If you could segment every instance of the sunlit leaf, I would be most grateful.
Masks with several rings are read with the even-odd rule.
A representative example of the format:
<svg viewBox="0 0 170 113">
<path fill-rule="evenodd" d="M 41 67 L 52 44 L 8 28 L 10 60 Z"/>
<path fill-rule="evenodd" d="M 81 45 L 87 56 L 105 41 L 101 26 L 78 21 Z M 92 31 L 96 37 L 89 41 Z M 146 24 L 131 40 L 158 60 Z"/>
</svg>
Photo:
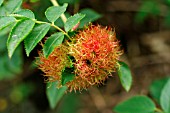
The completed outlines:
<svg viewBox="0 0 170 113">
<path fill-rule="evenodd" d="M 22 3 L 22 0 L 8 0 L 8 1 L 5 5 L 4 3 L 4 8 L 5 8 L 7 12 L 6 13 L 10 14 L 15 12 L 15 11 L 19 10 L 20 7 Z"/>
<path fill-rule="evenodd" d="M 155 111 L 156 107 L 153 101 L 149 98 L 145 96 L 136 96 L 132 97 L 129 99 L 123 102 L 122 102 L 115 106 L 113 110 L 117 113 L 151 113 Z"/>
<path fill-rule="evenodd" d="M 129 91 L 132 84 L 132 77 L 131 72 L 128 66 L 128 65 L 123 62 L 119 62 L 120 66 L 120 68 L 118 70 L 118 74 L 122 85 L 126 91 Z"/>
<path fill-rule="evenodd" d="M 1 6 L 4 0 L 0 0 L 0 6 Z"/>
<path fill-rule="evenodd" d="M 6 9 L 5 8 L 1 6 L 0 9 L 0 16 L 6 16 Z"/>
<path fill-rule="evenodd" d="M 26 9 L 23 9 L 18 11 L 15 13 L 23 16 L 29 18 L 35 19 L 34 13 L 30 10 Z"/>
<path fill-rule="evenodd" d="M 31 20 L 27 19 L 23 19 L 25 20 L 22 20 L 16 23 L 16 24 L 12 29 L 9 36 L 7 42 L 7 46 L 9 58 L 10 56 L 11 58 L 15 50 L 18 46 L 26 37 L 31 31 L 33 28 L 35 23 Z"/>
<path fill-rule="evenodd" d="M 170 78 L 164 86 L 161 93 L 160 99 L 160 103 L 162 108 L 165 112 L 166 113 L 170 113 L 170 89 L 169 91 L 170 85 Z"/>
<path fill-rule="evenodd" d="M 17 20 L 13 17 L 11 17 L 1 16 L 0 19 L 0 30 L 15 22 Z"/>
<path fill-rule="evenodd" d="M 42 39 L 46 35 L 50 28 L 50 25 L 48 24 L 39 24 L 35 25 L 35 26 L 32 31 L 26 38 L 24 41 L 26 53 L 28 57 L 30 53 L 35 47 Z"/>
<path fill-rule="evenodd" d="M 60 87 L 62 88 L 57 88 L 58 82 L 57 81 L 55 82 L 50 82 L 47 84 L 46 93 L 49 103 L 51 109 L 54 109 L 58 103 L 65 93 L 65 92 L 67 89 L 67 87 L 65 86 Z"/>
<path fill-rule="evenodd" d="M 67 33 L 69 31 L 80 22 L 80 20 L 84 18 L 86 16 L 83 14 L 76 14 L 72 16 L 68 18 L 68 19 L 64 25 L 64 28 Z"/>
<path fill-rule="evenodd" d="M 65 4 L 62 6 L 52 6 L 48 8 L 45 12 L 46 18 L 51 22 L 55 22 L 61 15 L 62 14 L 65 12 L 68 5 L 69 4 Z"/>
<path fill-rule="evenodd" d="M 64 36 L 65 35 L 61 32 L 57 33 L 56 33 L 50 36 L 46 41 L 43 48 L 43 52 L 45 57 L 47 58 L 52 52 L 55 48 L 55 47 L 59 45 L 63 42 Z"/>
</svg>

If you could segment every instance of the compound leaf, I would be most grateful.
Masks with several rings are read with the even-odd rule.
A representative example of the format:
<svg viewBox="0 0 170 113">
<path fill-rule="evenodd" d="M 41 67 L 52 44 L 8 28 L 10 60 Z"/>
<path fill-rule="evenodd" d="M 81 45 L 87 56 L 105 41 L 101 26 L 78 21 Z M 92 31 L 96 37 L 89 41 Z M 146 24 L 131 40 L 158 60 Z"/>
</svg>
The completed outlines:
<svg viewBox="0 0 170 113">
<path fill-rule="evenodd" d="M 24 41 L 26 52 L 26 53 L 28 57 L 30 53 L 35 47 L 42 39 L 46 35 L 50 28 L 50 25 L 48 24 L 39 24 L 35 25 L 35 26 L 32 31 L 27 37 Z"/>
<path fill-rule="evenodd" d="M 31 20 L 29 19 L 25 19 L 21 20 L 15 24 L 15 25 L 12 29 L 9 36 L 7 42 L 7 46 L 9 58 L 10 56 L 11 58 L 15 50 L 18 46 L 26 37 L 31 31 L 33 28 L 35 23 Z"/>
</svg>

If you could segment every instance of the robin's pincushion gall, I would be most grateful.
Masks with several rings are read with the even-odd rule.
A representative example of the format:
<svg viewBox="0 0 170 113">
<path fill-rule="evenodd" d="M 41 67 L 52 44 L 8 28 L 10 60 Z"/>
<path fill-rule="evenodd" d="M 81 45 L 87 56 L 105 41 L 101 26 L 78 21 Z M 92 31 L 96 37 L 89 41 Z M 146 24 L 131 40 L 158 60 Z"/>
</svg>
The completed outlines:
<svg viewBox="0 0 170 113">
<path fill-rule="evenodd" d="M 65 67 L 68 67 L 73 64 L 74 70 L 72 73 L 76 74 L 75 75 L 74 79 L 70 81 L 65 84 L 68 88 L 69 91 L 76 90 L 80 90 L 88 88 L 89 86 L 102 83 L 119 67 L 118 61 L 121 54 L 122 54 L 122 50 L 120 48 L 119 42 L 116 38 L 116 34 L 115 33 L 111 28 L 103 27 L 99 25 L 95 26 L 96 25 L 89 25 L 89 26 L 85 28 L 86 29 L 80 31 L 73 37 L 71 42 L 67 42 L 67 47 L 62 44 L 56 48 L 53 52 L 48 58 L 44 58 L 44 57 L 41 53 L 40 56 L 40 61 L 39 66 L 42 71 L 48 76 L 50 80 L 57 81 L 61 82 L 62 72 Z M 74 59 L 71 63 L 67 56 L 70 56 L 74 58 Z"/>
</svg>

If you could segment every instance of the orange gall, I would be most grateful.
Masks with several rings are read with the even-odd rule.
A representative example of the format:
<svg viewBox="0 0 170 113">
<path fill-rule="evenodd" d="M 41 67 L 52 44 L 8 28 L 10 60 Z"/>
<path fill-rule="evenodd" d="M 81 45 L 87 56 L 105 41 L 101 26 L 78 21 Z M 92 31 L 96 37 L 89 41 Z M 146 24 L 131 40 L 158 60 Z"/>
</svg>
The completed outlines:
<svg viewBox="0 0 170 113">
<path fill-rule="evenodd" d="M 54 51 L 47 57 L 49 58 L 45 58 L 45 57 L 42 52 L 39 52 L 39 59 L 37 63 L 38 67 L 46 74 L 43 76 L 47 76 L 48 78 L 47 82 L 48 81 L 61 81 L 61 79 L 62 75 L 61 75 L 63 70 L 64 70 L 65 67 L 69 67 L 70 62 L 69 61 L 67 57 L 68 50 L 67 46 L 66 46 L 62 44 L 58 46 L 54 49 Z"/>
<path fill-rule="evenodd" d="M 110 76 L 112 76 L 112 73 L 116 71 L 116 69 L 120 67 L 119 66 L 118 62 L 121 54 L 123 53 L 120 47 L 119 41 L 117 40 L 115 30 L 114 32 L 111 28 L 103 27 L 99 25 L 95 26 L 96 25 L 89 25 L 89 26 L 84 29 L 85 30 L 81 30 L 74 36 L 73 36 L 71 41 L 65 40 L 63 41 L 66 41 L 62 44 L 56 47 L 54 51 L 52 52 L 48 58 L 45 58 L 42 52 L 39 52 L 39 60 L 37 63 L 39 67 L 45 74 L 48 78 L 48 81 L 59 81 L 59 86 L 64 85 L 68 86 L 68 91 L 86 89 L 92 85 L 101 84 Z M 63 72 L 66 68 L 71 70 L 71 74 L 75 75 L 72 79 L 68 81 L 64 84 L 62 84 L 63 76 Z M 68 75 L 65 76 L 69 76 L 69 73 Z"/>
<path fill-rule="evenodd" d="M 120 48 L 119 41 L 117 40 L 115 32 L 110 28 L 103 27 L 98 25 L 97 26 L 91 25 L 90 26 L 82 31 L 80 31 L 74 38 L 73 36 L 74 41 L 70 44 L 69 50 L 69 54 L 75 58 L 74 66 L 75 68 L 75 74 L 77 75 L 73 81 L 69 83 L 73 90 L 89 87 L 91 85 L 93 85 L 103 83 L 103 81 L 105 81 L 108 76 L 111 76 L 112 72 L 115 72 L 119 65 L 118 66 L 118 61 L 121 54 L 122 54 L 122 50 Z"/>
</svg>

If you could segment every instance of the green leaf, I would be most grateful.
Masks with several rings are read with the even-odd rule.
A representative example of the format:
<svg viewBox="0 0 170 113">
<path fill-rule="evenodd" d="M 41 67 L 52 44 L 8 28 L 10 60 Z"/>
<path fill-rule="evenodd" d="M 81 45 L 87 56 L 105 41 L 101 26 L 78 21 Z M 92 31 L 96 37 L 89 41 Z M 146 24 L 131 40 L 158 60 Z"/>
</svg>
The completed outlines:
<svg viewBox="0 0 170 113">
<path fill-rule="evenodd" d="M 80 95 L 78 93 L 70 92 L 71 93 L 66 93 L 68 94 L 63 96 L 65 97 L 63 97 L 61 102 L 60 107 L 57 107 L 57 113 L 80 113 L 78 112 L 79 110 L 79 109 L 83 103 L 82 102 L 80 98 Z"/>
<path fill-rule="evenodd" d="M 50 106 L 51 109 L 54 109 L 55 108 L 57 104 L 63 96 L 65 92 L 67 89 L 67 87 L 65 86 L 60 87 L 62 88 L 57 88 L 58 82 L 57 80 L 56 82 L 52 82 L 47 84 L 46 93 Z"/>
<path fill-rule="evenodd" d="M 8 62 L 7 61 L 8 66 L 8 70 L 14 73 L 15 74 L 21 73 L 23 69 L 23 58 L 22 49 L 21 45 L 16 49 L 15 53 L 14 53 L 12 58 L 10 60 L 8 56 L 7 58 Z"/>
<path fill-rule="evenodd" d="M 34 3 L 39 1 L 41 0 L 30 0 L 31 3 Z"/>
<path fill-rule="evenodd" d="M 68 82 L 73 80 L 75 76 L 75 75 L 76 74 L 72 73 L 72 69 L 70 68 L 65 68 L 65 69 L 62 73 L 62 83 L 61 81 L 62 85 L 64 85 Z"/>
<path fill-rule="evenodd" d="M 0 52 L 6 51 L 7 47 L 6 46 L 7 37 L 7 33 L 9 33 L 9 27 L 4 28 L 6 29 L 0 30 Z M 2 56 L 1 54 L 0 56 Z M 0 61 L 2 61 L 1 59 Z"/>
<path fill-rule="evenodd" d="M 55 21 L 55 25 L 56 25 L 61 28 L 65 27 L 64 26 L 64 23 L 61 18 L 59 18 Z M 63 14 L 67 17 L 65 18 L 69 18 L 71 15 L 67 12 L 66 12 Z"/>
<path fill-rule="evenodd" d="M 4 7 L 2 5 L 0 8 L 0 16 L 6 16 L 6 11 Z"/>
<path fill-rule="evenodd" d="M 122 85 L 126 91 L 129 91 L 132 84 L 132 77 L 131 72 L 128 66 L 128 65 L 123 62 L 119 62 L 120 66 L 120 68 L 118 70 L 118 74 Z"/>
<path fill-rule="evenodd" d="M 0 54 L 1 52 L 0 57 L 0 80 L 11 80 L 15 78 L 13 77 L 17 77 L 17 75 L 21 73 L 23 69 L 23 60 L 22 47 L 20 46 L 17 48 L 12 58 L 10 60 L 8 56 L 6 44 L 8 36 L 7 35 L 9 32 L 9 27 L 12 27 L 10 26 L 9 26 L 4 29 L 0 31 Z"/>
<path fill-rule="evenodd" d="M 1 6 L 4 0 L 0 0 L 0 6 Z"/>
<path fill-rule="evenodd" d="M 25 45 L 26 53 L 28 57 L 30 53 L 34 48 L 42 39 L 46 35 L 50 28 L 50 25 L 48 24 L 38 24 L 36 25 L 35 25 L 34 29 L 32 31 L 26 38 L 24 41 Z"/>
<path fill-rule="evenodd" d="M 55 48 L 57 46 L 61 44 L 64 38 L 64 34 L 61 32 L 57 33 L 56 33 L 50 36 L 46 41 L 43 48 L 43 52 L 45 57 L 47 58 L 52 52 Z"/>
<path fill-rule="evenodd" d="M 93 10 L 88 8 L 84 9 L 83 8 L 80 12 L 81 14 L 85 14 L 86 15 L 81 21 L 80 25 L 79 26 L 80 28 L 84 27 L 85 24 L 89 24 L 89 22 L 92 22 L 102 17 L 103 16 Z"/>
<path fill-rule="evenodd" d="M 68 18 L 68 19 L 64 25 L 64 28 L 67 33 L 69 31 L 80 22 L 80 20 L 84 18 L 86 16 L 83 14 L 76 14 L 72 16 Z"/>
<path fill-rule="evenodd" d="M 156 99 L 157 102 L 160 103 L 160 98 L 161 92 L 164 86 L 167 82 L 169 79 L 170 78 L 165 78 L 161 79 L 153 81 L 151 85 L 150 84 L 150 89 L 149 89 L 151 94 L 154 99 Z"/>
<path fill-rule="evenodd" d="M 10 0 L 4 5 L 4 9 L 5 8 L 7 12 L 5 13 L 9 14 L 13 13 L 18 10 L 19 10 L 20 7 L 22 3 L 22 0 Z"/>
<path fill-rule="evenodd" d="M 13 17 L 9 17 L 3 16 L 1 17 L 0 18 L 0 30 L 15 22 L 17 20 Z"/>
<path fill-rule="evenodd" d="M 59 4 L 62 4 L 67 3 L 73 5 L 79 2 L 79 0 L 58 0 Z"/>
<path fill-rule="evenodd" d="M 7 46 L 9 58 L 10 56 L 11 58 L 15 50 L 18 46 L 26 37 L 31 31 L 33 28 L 35 23 L 31 20 L 27 19 L 24 19 L 20 21 L 16 23 L 16 24 L 12 29 L 9 36 L 7 42 Z"/>
<path fill-rule="evenodd" d="M 136 96 L 132 97 L 129 99 L 123 102 L 122 102 L 115 106 L 113 110 L 117 113 L 148 113 L 155 112 L 153 111 L 157 108 L 156 107 L 153 101 L 149 98 L 145 96 Z"/>
<path fill-rule="evenodd" d="M 170 5 L 170 0 L 165 0 L 165 3 L 169 5 Z"/>
<path fill-rule="evenodd" d="M 16 12 L 16 14 L 18 14 L 28 18 L 35 19 L 35 15 L 34 14 L 31 10 L 26 9 L 22 9 Z"/>
<path fill-rule="evenodd" d="M 170 85 L 170 78 L 166 84 L 165 84 L 163 89 L 162 90 L 160 99 L 160 103 L 162 108 L 165 112 L 166 113 L 170 113 L 170 89 L 169 91 Z"/>
<path fill-rule="evenodd" d="M 68 5 L 68 4 L 65 3 L 63 6 L 52 6 L 48 8 L 45 12 L 46 18 L 51 22 L 55 22 L 61 15 L 62 14 L 65 12 Z"/>
<path fill-rule="evenodd" d="M 169 9 L 166 13 L 166 15 L 163 21 L 163 25 L 169 28 L 170 26 L 170 13 Z M 169 2 L 170 2 L 170 1 L 169 0 Z"/>
<path fill-rule="evenodd" d="M 17 78 L 17 75 L 21 73 L 23 69 L 23 59 L 22 48 L 20 45 L 16 50 L 16 51 L 11 59 L 10 60 L 6 51 L 6 47 L 5 49 L 5 53 L 3 50 L 3 54 L 0 55 L 0 80 L 11 80 L 15 78 L 16 76 Z M 6 36 L 3 37 L 7 38 Z M 0 37 L 0 38 L 4 38 L 2 37 Z"/>
<path fill-rule="evenodd" d="M 138 12 L 135 17 L 135 22 L 140 23 L 142 23 L 148 15 L 148 13 L 144 12 Z"/>
</svg>

